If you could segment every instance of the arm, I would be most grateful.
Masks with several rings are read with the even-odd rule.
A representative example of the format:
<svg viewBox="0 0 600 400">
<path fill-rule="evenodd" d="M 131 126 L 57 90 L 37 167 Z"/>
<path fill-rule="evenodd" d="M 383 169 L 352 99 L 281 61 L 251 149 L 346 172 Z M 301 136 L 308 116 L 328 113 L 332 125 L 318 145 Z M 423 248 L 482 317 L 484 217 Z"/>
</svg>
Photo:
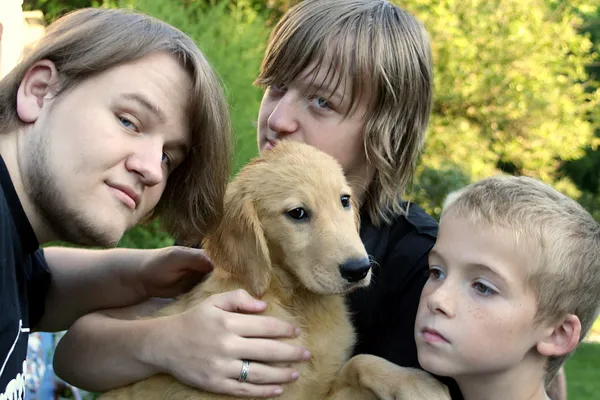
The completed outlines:
<svg viewBox="0 0 600 400">
<path fill-rule="evenodd" d="M 150 296 L 169 297 L 174 296 L 188 289 L 213 268 L 203 251 L 179 247 L 151 250 L 117 249 L 105 250 L 92 250 L 71 248 L 51 247 L 44 250 L 45 257 L 51 274 L 51 280 L 45 303 L 45 312 L 35 329 L 41 331 L 57 331 L 67 329 L 78 317 L 97 310 L 129 306 L 147 300 Z"/>
<path fill-rule="evenodd" d="M 294 370 L 290 368 L 270 366 L 261 363 L 287 363 L 305 360 L 305 349 L 279 341 L 264 339 L 278 337 L 295 337 L 297 333 L 295 328 L 289 324 L 270 317 L 244 314 L 239 312 L 254 313 L 264 311 L 266 304 L 255 300 L 245 291 L 236 291 L 213 296 L 184 313 L 150 319 L 131 320 L 142 313 L 148 315 L 160 306 L 148 303 L 125 309 L 87 315 L 77 321 L 59 343 L 55 354 L 54 367 L 57 375 L 74 385 L 90 391 L 105 391 L 132 383 L 162 372 L 172 375 L 186 384 L 212 392 L 243 396 L 265 397 L 274 396 L 279 384 L 294 380 Z M 253 360 L 247 382 L 243 383 L 238 382 L 242 359 Z"/>
<path fill-rule="evenodd" d="M 138 317 L 149 316 L 162 307 L 161 301 L 149 300 L 143 303 L 128 307 L 87 314 L 74 323 L 59 343 L 55 351 L 54 360 L 54 370 L 57 375 L 75 386 L 91 391 L 103 391 L 148 377 L 158 372 L 144 357 L 145 351 L 145 339 L 158 329 L 165 318 L 135 320 Z"/>
</svg>

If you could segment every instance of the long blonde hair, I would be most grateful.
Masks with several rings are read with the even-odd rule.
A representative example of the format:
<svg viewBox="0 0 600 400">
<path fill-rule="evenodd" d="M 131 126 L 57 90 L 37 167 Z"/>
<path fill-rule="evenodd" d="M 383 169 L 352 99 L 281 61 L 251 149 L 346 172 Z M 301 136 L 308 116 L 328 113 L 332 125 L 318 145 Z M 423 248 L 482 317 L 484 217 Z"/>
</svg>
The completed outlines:
<svg viewBox="0 0 600 400">
<path fill-rule="evenodd" d="M 390 223 L 396 215 L 404 213 L 401 198 L 414 175 L 417 160 L 422 149 L 431 110 L 433 91 L 431 52 L 428 36 L 422 24 L 407 12 L 385 0 L 306 0 L 288 10 L 272 32 L 256 84 L 263 86 L 287 84 L 313 63 L 315 72 L 327 66 L 329 82 L 323 82 L 336 88 L 346 80 L 350 82 L 349 87 L 343 87 L 345 95 L 350 95 L 351 105 L 349 114 L 364 95 L 371 101 L 365 117 L 364 145 L 367 159 L 376 169 L 374 179 L 367 191 L 366 206 L 372 221 Z"/>
</svg>

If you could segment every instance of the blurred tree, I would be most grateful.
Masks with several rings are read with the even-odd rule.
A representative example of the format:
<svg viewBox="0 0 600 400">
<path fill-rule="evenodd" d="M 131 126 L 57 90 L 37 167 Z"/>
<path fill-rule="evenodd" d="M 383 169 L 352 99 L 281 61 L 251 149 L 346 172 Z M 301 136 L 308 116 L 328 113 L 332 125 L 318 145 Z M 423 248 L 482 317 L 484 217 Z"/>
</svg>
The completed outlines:
<svg viewBox="0 0 600 400">
<path fill-rule="evenodd" d="M 570 177 L 583 192 L 579 201 L 591 211 L 600 213 L 600 151 L 592 146 L 588 146 L 585 151 L 586 155 L 580 159 L 567 161 L 562 167 L 561 171 Z M 600 52 L 600 8 L 585 8 L 580 12 L 585 22 L 580 27 L 580 31 L 589 35 L 593 45 L 593 49 L 596 53 Z M 586 70 L 592 79 L 597 82 L 600 80 L 600 61 L 596 60 L 592 63 L 586 66 Z M 600 130 L 596 130 L 596 137 L 600 137 Z M 600 114 L 600 110 L 596 109 L 596 115 Z"/>
<path fill-rule="evenodd" d="M 423 21 L 431 37 L 434 61 L 435 94 L 433 115 L 425 149 L 418 171 L 417 184 L 430 170 L 444 170 L 448 164 L 460 170 L 458 175 L 477 179 L 501 172 L 523 174 L 539 178 L 571 196 L 578 197 L 580 192 L 569 177 L 561 173 L 559 167 L 566 160 L 582 158 L 585 146 L 595 146 L 594 128 L 598 126 L 600 109 L 600 93 L 595 89 L 585 68 L 597 59 L 589 37 L 578 32 L 583 20 L 579 13 L 580 4 L 561 2 L 552 3 L 541 0 L 475 0 L 469 1 L 407 0 L 401 4 Z M 420 192 L 419 197 L 431 195 Z"/>
<path fill-rule="evenodd" d="M 135 0 L 23 0 L 23 10 L 40 10 L 44 13 L 46 21 L 49 23 L 68 12 L 81 8 L 90 7 L 132 7 Z"/>
</svg>

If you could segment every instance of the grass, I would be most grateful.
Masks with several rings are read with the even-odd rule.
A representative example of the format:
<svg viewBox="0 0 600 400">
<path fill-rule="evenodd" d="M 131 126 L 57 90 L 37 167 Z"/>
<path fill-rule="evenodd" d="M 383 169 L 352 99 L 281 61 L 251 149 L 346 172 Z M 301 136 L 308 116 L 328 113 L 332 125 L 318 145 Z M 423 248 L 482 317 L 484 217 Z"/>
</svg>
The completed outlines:
<svg viewBox="0 0 600 400">
<path fill-rule="evenodd" d="M 567 386 L 568 400 L 585 400 L 600 399 L 600 343 L 582 343 L 571 358 L 567 362 L 565 366 L 565 370 L 567 378 Z M 596 335 L 600 335 L 600 319 L 598 319 L 593 326 L 591 332 Z"/>
<path fill-rule="evenodd" d="M 600 399 L 600 380 L 597 378 L 600 377 L 600 344 L 592 343 L 582 343 L 575 353 L 567 362 L 565 368 L 567 379 L 568 400 L 585 400 Z"/>
</svg>

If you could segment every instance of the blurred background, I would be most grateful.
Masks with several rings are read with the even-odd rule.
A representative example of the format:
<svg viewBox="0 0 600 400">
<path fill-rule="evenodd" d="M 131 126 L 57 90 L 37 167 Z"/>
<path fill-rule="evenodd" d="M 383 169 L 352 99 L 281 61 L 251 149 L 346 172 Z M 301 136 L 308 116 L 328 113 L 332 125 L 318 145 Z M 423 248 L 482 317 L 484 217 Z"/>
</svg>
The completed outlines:
<svg viewBox="0 0 600 400">
<path fill-rule="evenodd" d="M 600 3 L 596 0 L 406 0 L 393 1 L 417 16 L 425 25 L 431 37 L 434 58 L 435 90 L 434 106 L 425 149 L 408 196 L 437 219 L 446 194 L 474 180 L 501 172 L 532 176 L 549 183 L 564 193 L 576 199 L 600 221 L 600 56 Z M 278 18 L 299 0 L 154 0 L 150 1 L 114 0 L 0 0 L 0 78 L 15 64 L 24 46 L 44 32 L 44 26 L 68 11 L 84 7 L 129 7 L 143 11 L 174 25 L 191 36 L 206 55 L 220 76 L 227 91 L 237 140 L 234 173 L 257 153 L 255 126 L 262 91 L 252 85 L 258 71 L 268 35 Z M 600 400 L 600 324 L 599 320 L 583 345 L 566 365 L 569 400 Z M 119 245 L 123 247 L 152 248 L 170 245 L 174 240 L 155 224 L 130 230 Z"/>
</svg>

